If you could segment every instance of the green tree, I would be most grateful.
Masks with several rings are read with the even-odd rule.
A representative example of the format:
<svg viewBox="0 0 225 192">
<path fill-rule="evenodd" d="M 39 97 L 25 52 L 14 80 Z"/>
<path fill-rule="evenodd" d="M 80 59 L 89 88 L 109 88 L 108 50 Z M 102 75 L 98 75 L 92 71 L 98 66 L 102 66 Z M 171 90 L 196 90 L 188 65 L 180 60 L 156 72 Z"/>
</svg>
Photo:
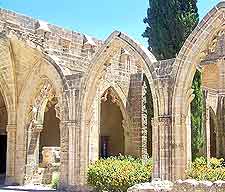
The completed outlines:
<svg viewBox="0 0 225 192">
<path fill-rule="evenodd" d="M 182 46 L 187 38 L 199 22 L 199 18 L 197 6 L 197 0 L 149 0 L 149 4 L 150 6 L 147 11 L 147 16 L 144 20 L 144 22 L 147 26 L 146 29 L 142 35 L 143 37 L 148 39 L 149 49 L 156 57 L 159 60 L 168 59 L 176 57 Z M 201 78 L 201 73 L 197 71 L 194 78 L 192 87 L 194 90 L 195 97 L 191 105 L 191 111 L 192 139 L 192 147 L 193 157 L 197 156 L 199 149 L 203 144 L 202 123 L 202 113 L 203 107 L 202 101 Z"/>
<path fill-rule="evenodd" d="M 199 19 L 198 11 L 196 3 L 197 3 L 197 0 L 149 0 L 149 4 L 150 6 L 147 11 L 147 16 L 144 20 L 144 22 L 147 26 L 145 31 L 142 36 L 148 39 L 149 49 L 159 60 L 173 58 L 178 53 L 187 37 L 191 33 L 198 23 Z"/>
<path fill-rule="evenodd" d="M 201 82 L 202 77 L 201 72 L 197 70 L 194 76 L 193 82 L 192 85 L 193 93 L 195 96 L 192 102 L 191 103 L 191 118 L 192 136 L 192 142 L 191 140 L 192 146 L 192 153 L 193 159 L 194 159 L 202 154 L 200 154 L 200 149 L 203 147 L 204 137 L 202 126 L 202 122 L 203 106 L 203 94 Z"/>
</svg>

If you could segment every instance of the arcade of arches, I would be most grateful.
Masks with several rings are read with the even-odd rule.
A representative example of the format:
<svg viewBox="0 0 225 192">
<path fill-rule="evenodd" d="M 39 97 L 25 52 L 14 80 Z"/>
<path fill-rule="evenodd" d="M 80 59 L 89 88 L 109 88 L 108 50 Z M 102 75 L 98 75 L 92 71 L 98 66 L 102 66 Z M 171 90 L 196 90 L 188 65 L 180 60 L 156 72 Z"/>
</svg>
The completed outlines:
<svg viewBox="0 0 225 192">
<path fill-rule="evenodd" d="M 0 182 L 21 184 L 28 183 L 50 183 L 53 174 L 60 173 L 60 187 L 85 185 L 88 165 L 101 157 L 115 156 L 121 154 L 146 158 L 151 155 L 153 159 L 153 177 L 164 179 L 174 180 L 185 177 L 185 170 L 192 157 L 192 150 L 191 145 L 192 135 L 190 106 L 194 97 L 192 88 L 192 83 L 196 70 L 200 70 L 202 75 L 203 105 L 203 113 L 202 134 L 204 139 L 201 154 L 208 157 L 225 157 L 224 147 L 225 141 L 224 131 L 225 120 L 225 61 L 225 30 L 224 26 L 225 2 L 223 1 L 210 11 L 188 38 L 176 58 L 162 61 L 158 61 L 149 51 L 137 42 L 123 33 L 115 31 L 104 41 L 94 38 L 6 10 L 0 8 L 0 136 Z"/>
</svg>

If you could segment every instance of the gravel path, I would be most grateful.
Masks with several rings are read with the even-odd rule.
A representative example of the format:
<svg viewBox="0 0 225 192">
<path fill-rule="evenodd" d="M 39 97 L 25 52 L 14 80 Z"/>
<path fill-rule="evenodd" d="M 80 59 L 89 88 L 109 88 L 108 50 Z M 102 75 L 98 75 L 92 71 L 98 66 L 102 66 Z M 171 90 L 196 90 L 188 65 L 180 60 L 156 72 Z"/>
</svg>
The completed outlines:
<svg viewBox="0 0 225 192">
<path fill-rule="evenodd" d="M 48 187 L 34 185 L 18 186 L 8 186 L 0 185 L 0 192 L 19 192 L 17 191 L 26 192 L 55 192 L 57 191 Z"/>
</svg>

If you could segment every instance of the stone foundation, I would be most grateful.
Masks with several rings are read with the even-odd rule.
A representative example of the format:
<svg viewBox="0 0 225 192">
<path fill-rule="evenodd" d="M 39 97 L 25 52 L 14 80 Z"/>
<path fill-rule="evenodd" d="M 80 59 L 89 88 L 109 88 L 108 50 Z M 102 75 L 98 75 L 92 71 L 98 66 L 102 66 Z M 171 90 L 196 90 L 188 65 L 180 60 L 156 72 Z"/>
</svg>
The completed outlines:
<svg viewBox="0 0 225 192">
<path fill-rule="evenodd" d="M 164 192 L 224 192 L 225 190 L 225 181 L 218 181 L 214 182 L 206 181 L 197 181 L 193 179 L 189 179 L 182 181 L 183 180 L 179 180 L 174 183 L 173 183 L 169 181 L 154 180 L 150 183 L 146 183 L 138 184 L 128 189 L 128 192 L 159 192 L 157 191 Z"/>
</svg>

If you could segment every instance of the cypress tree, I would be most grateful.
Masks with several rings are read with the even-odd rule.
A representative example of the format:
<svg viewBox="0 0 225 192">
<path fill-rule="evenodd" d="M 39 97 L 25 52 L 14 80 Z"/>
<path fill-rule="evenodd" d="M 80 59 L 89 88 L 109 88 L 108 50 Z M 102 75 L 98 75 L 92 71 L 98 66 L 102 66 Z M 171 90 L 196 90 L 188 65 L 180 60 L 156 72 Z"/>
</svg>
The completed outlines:
<svg viewBox="0 0 225 192">
<path fill-rule="evenodd" d="M 197 157 L 201 155 L 200 152 L 202 150 L 199 150 L 203 147 L 204 139 L 204 134 L 202 128 L 202 124 L 203 104 L 203 95 L 202 86 L 201 82 L 202 76 L 201 72 L 197 70 L 194 76 L 193 82 L 192 85 L 193 93 L 195 96 L 195 97 L 191 103 L 191 120 L 192 134 L 192 138 L 191 142 L 192 146 L 192 156 L 193 160 Z"/>
<path fill-rule="evenodd" d="M 147 16 L 144 20 L 144 22 L 147 26 L 145 31 L 142 36 L 148 39 L 149 49 L 156 57 L 158 60 L 174 58 L 181 48 L 184 42 L 196 26 L 198 24 L 199 18 L 197 6 L 197 0 L 149 0 L 149 4 L 150 6 L 147 11 Z"/>
</svg>

